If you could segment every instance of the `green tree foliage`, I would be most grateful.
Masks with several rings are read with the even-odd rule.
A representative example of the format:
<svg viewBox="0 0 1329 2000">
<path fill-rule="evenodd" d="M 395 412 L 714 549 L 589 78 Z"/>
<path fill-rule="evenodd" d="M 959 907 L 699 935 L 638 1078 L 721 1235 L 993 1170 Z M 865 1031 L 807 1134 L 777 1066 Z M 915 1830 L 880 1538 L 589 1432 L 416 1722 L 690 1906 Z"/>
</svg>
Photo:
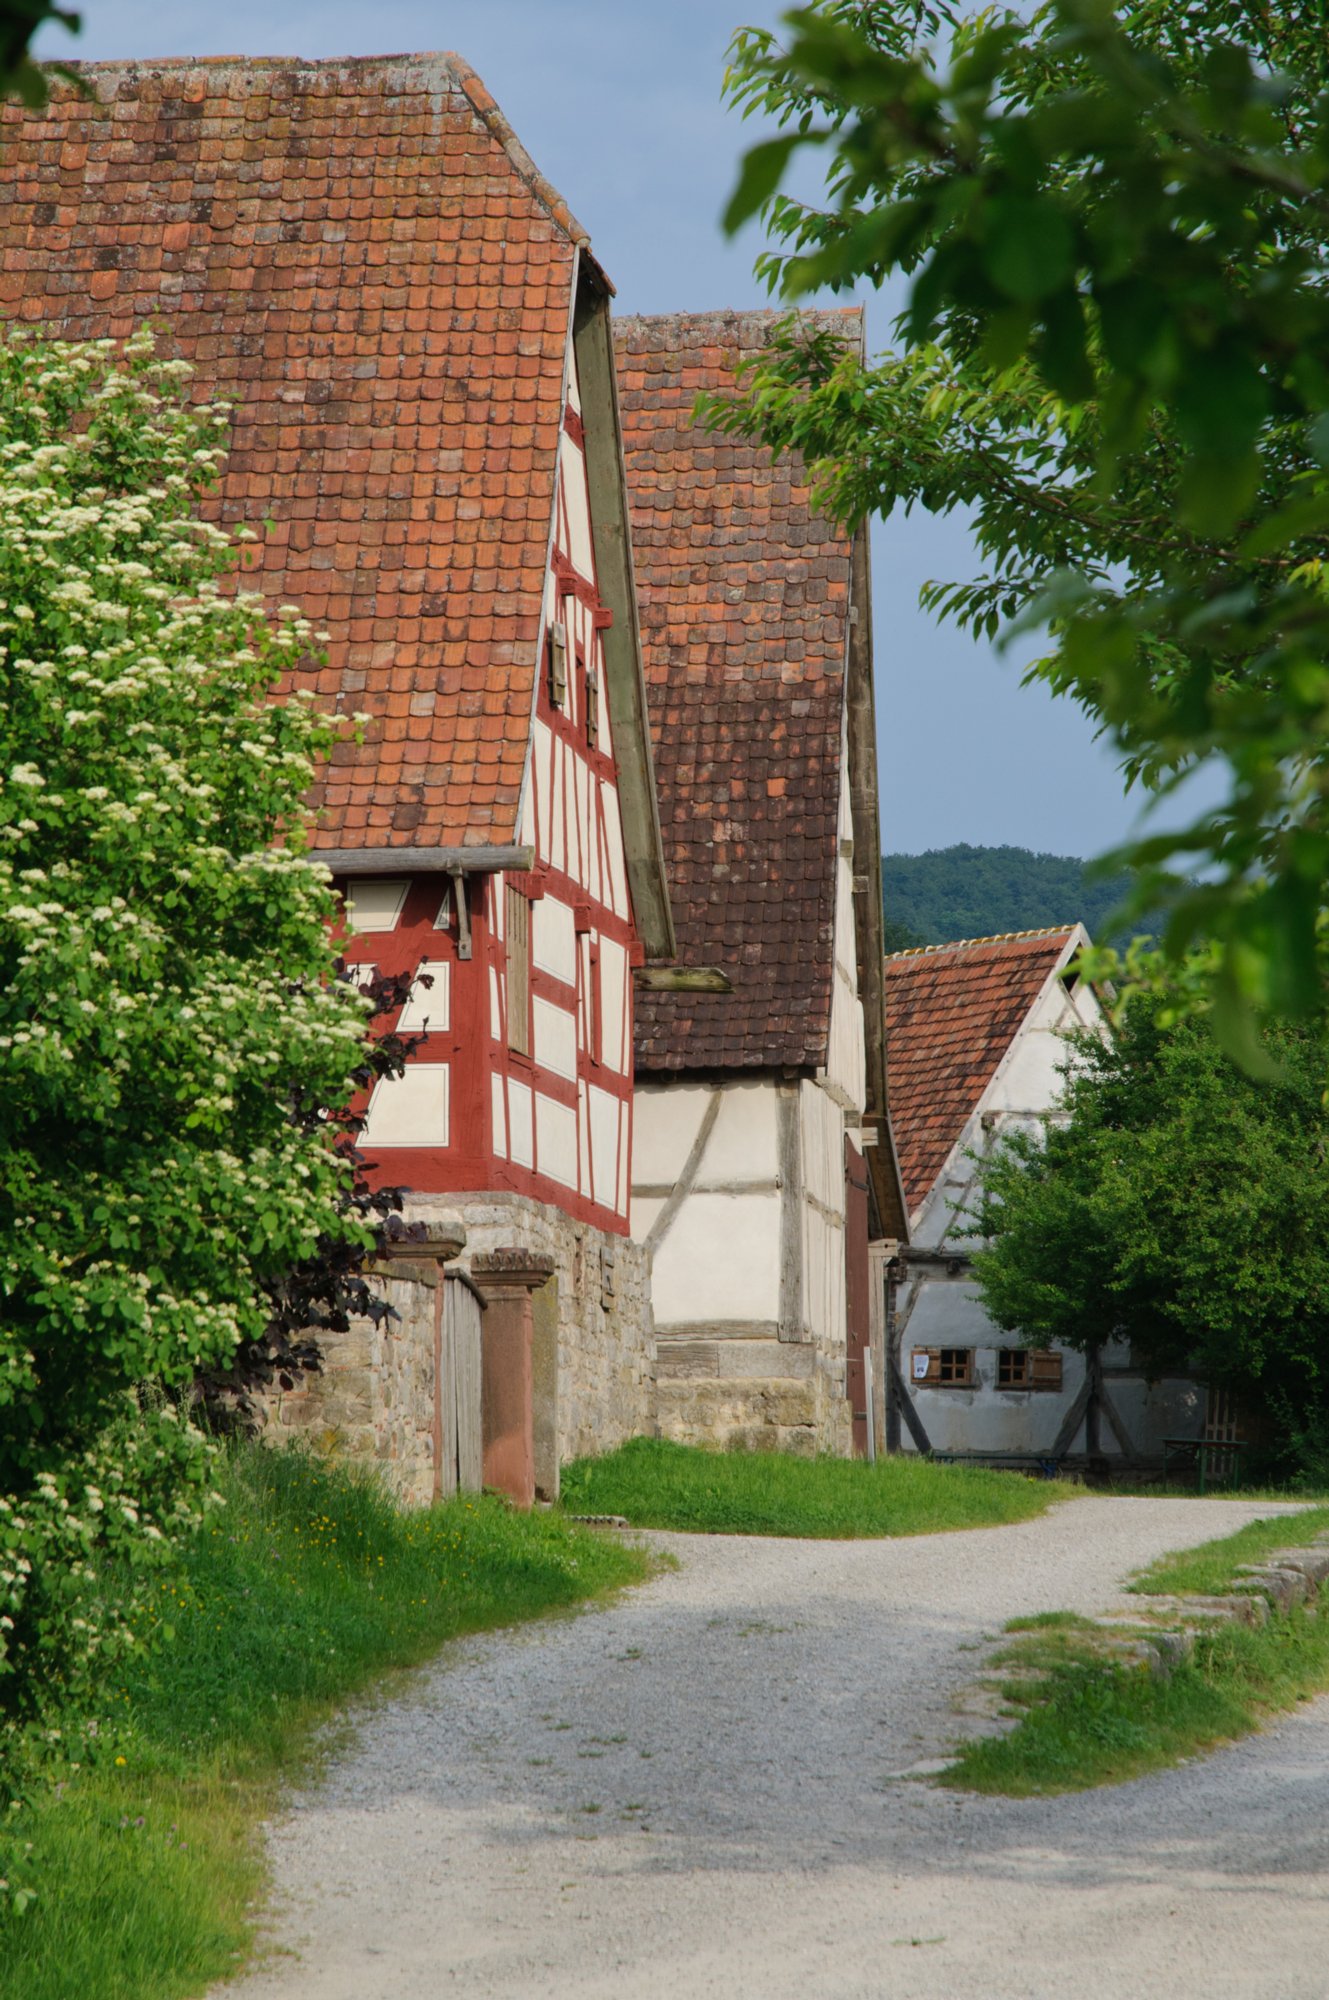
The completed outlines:
<svg viewBox="0 0 1329 2000">
<path fill-rule="evenodd" d="M 887 916 L 883 922 L 883 948 L 886 954 L 917 949 L 934 941 L 907 924 Z"/>
<path fill-rule="evenodd" d="M 1251 1023 L 1261 1009 L 1306 1017 L 1323 1006 L 1325 882 L 1329 874 L 1329 599 L 1322 538 L 1329 521 L 1329 45 L 1321 8 L 1210 0 L 1049 0 L 1027 17 L 1003 6 L 965 18 L 942 0 L 826 0 L 788 15 L 788 40 L 745 28 L 731 45 L 730 102 L 784 128 L 749 151 L 726 218 L 731 229 L 761 210 L 774 243 L 758 266 L 785 297 L 905 274 L 912 280 L 900 351 L 864 367 L 825 332 L 810 339 L 790 323 L 718 423 L 803 452 L 818 467 L 827 502 L 846 521 L 871 510 L 972 508 L 983 573 L 924 593 L 930 605 L 978 631 L 1051 629 L 1054 648 L 1031 671 L 1083 705 L 1113 740 L 1129 776 L 1157 792 L 1174 788 L 1202 763 L 1226 767 L 1228 800 L 1180 834 L 1141 837 L 1117 857 L 1138 872 L 1139 907 L 1161 911 L 1167 953 L 1179 960 L 1199 936 L 1217 940 L 1210 985 L 1217 1031 L 1256 1062 Z M 778 191 L 794 154 L 811 146 L 827 160 L 825 199 L 809 203 Z"/>
<path fill-rule="evenodd" d="M 958 844 L 941 850 L 883 856 L 884 902 L 894 928 L 909 933 L 918 945 L 1082 922 L 1096 942 L 1129 935 L 1138 925 L 1115 929 L 1115 919 L 1130 890 L 1129 877 L 1098 878 L 1081 859 L 1033 852 L 1023 847 Z M 887 947 L 905 950 L 907 943 Z"/>
<path fill-rule="evenodd" d="M 157 362 L 151 335 L 76 347 L 12 331 L 0 347 L 0 1127 L 0 1744 L 47 1697 L 59 1698 L 133 1640 L 135 1608 L 99 1619 L 95 1577 L 111 1557 L 150 1564 L 196 1516 L 207 1486 L 207 1449 L 187 1417 L 191 1383 L 267 1333 L 273 1288 L 325 1246 L 370 1241 L 368 1222 L 348 1209 L 352 1171 L 316 1107 L 346 1103 L 362 1054 L 367 1003 L 333 975 L 327 875 L 303 858 L 302 797 L 338 733 L 304 694 L 272 700 L 279 676 L 298 684 L 316 636 L 289 605 L 271 620 L 257 597 L 222 580 L 237 558 L 231 538 L 198 514 L 224 452 L 225 413 L 189 404 L 183 364 Z"/>
<path fill-rule="evenodd" d="M 29 56 L 30 45 L 39 28 L 49 23 L 55 23 L 75 34 L 81 30 L 81 15 L 51 0 L 0 0 L 0 97 L 16 97 L 30 108 L 39 109 L 46 104 L 48 94 L 45 68 Z M 57 74 L 70 74 L 62 65 L 54 65 Z"/>
<path fill-rule="evenodd" d="M 1285 1439 L 1329 1438 L 1329 1124 L 1323 1101 L 1323 1050 L 1314 1031 L 1288 1024 L 1270 1031 L 1281 1072 L 1276 1082 L 1256 1081 L 1221 1052 L 1202 1019 L 1164 1026 L 1161 1005 L 1139 996 L 1125 1007 L 1113 1042 L 1082 1042 L 1067 1069 L 1066 1122 L 1038 1135 L 1013 1133 L 979 1164 L 974 1229 L 983 1240 L 974 1264 L 987 1310 L 997 1323 L 1039 1345 L 1055 1341 L 1083 1349 L 1125 1336 L 1149 1374 L 1190 1369 L 1272 1415 Z"/>
</svg>

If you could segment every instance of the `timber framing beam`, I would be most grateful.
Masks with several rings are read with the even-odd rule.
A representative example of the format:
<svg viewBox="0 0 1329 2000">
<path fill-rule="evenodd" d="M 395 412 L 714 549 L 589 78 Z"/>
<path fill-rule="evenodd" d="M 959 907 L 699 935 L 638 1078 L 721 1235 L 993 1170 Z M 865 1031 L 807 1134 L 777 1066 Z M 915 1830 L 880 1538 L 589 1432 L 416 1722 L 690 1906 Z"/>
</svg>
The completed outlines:
<svg viewBox="0 0 1329 2000">
<path fill-rule="evenodd" d="M 722 970 L 712 967 L 665 966 L 652 964 L 634 968 L 634 982 L 640 988 L 651 991 L 682 992 L 699 992 L 715 994 L 732 994 L 732 982 Z"/>
<path fill-rule="evenodd" d="M 866 1157 L 881 1232 L 907 1243 L 909 1224 L 888 1108 L 888 1054 L 886 1045 L 883 904 L 874 688 L 872 666 L 872 611 L 868 531 L 865 523 L 854 534 L 851 553 L 851 599 L 846 680 L 846 733 L 854 849 L 853 897 L 859 991 L 864 1017 L 866 1068 L 865 1126 L 877 1136 Z"/>
<path fill-rule="evenodd" d="M 597 578 L 602 599 L 613 619 L 602 634 L 606 687 L 613 727 L 624 844 L 635 917 L 648 959 L 670 960 L 676 952 L 658 808 L 630 537 L 627 489 L 608 291 L 597 266 L 583 256 L 574 320 L 573 342 L 583 409 L 590 418 L 585 427 L 585 454 Z"/>
</svg>

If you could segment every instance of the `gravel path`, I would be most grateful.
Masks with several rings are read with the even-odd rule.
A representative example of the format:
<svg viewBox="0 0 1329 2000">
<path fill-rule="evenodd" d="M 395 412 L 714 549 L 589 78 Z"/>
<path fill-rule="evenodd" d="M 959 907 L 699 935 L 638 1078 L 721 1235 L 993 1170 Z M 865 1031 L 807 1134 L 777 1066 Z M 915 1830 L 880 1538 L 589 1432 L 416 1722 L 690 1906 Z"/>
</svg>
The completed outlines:
<svg viewBox="0 0 1329 2000">
<path fill-rule="evenodd" d="M 1217 1757 L 1108 1791 L 1026 1803 L 950 1794 L 907 1775 L 956 1736 L 953 1701 L 981 1665 L 981 1646 L 1010 1616 L 1042 1609 L 1108 1610 L 1123 1576 L 1163 1551 L 1200 1542 L 1277 1508 L 1271 1504 L 1085 1497 L 1021 1526 L 892 1542 L 839 1543 L 659 1536 L 681 1565 L 606 1609 L 457 1645 L 403 1697 L 368 1715 L 353 1750 L 272 1834 L 279 1950 L 262 1972 L 224 1991 L 233 2000 L 684 2000 L 1135 2000 L 1322 2000 L 1329 1991 L 1329 1698 Z"/>
</svg>

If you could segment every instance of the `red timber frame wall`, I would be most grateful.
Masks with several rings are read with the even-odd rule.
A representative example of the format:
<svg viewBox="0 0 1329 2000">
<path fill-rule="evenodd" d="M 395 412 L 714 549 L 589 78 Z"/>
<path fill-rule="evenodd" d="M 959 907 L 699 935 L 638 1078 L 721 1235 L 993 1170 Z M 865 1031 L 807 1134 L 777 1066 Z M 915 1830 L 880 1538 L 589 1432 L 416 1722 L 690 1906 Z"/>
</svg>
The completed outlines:
<svg viewBox="0 0 1329 2000">
<path fill-rule="evenodd" d="M 419 977 L 401 1017 L 376 1024 L 423 1036 L 403 1078 L 376 1086 L 362 1140 L 376 1182 L 430 1195 L 508 1191 L 527 1195 L 608 1232 L 628 1234 L 632 1122 L 632 967 L 642 961 L 628 884 L 601 636 L 610 619 L 597 590 L 579 400 L 571 362 L 543 618 L 542 661 L 524 787 L 520 842 L 534 854 L 530 870 L 453 878 L 440 874 L 346 879 L 349 964 Z"/>
</svg>

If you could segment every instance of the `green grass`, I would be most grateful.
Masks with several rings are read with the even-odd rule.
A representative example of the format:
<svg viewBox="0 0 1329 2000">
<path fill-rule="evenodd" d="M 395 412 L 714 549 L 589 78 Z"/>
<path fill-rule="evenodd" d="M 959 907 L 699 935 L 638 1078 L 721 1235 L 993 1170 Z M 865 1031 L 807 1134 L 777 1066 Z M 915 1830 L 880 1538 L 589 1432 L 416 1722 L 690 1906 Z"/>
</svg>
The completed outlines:
<svg viewBox="0 0 1329 2000">
<path fill-rule="evenodd" d="M 605 1457 L 575 1461 L 562 1474 L 562 1503 L 573 1514 L 618 1514 L 637 1526 L 686 1531 L 828 1538 L 902 1536 L 1007 1524 L 1031 1519 L 1076 1490 L 1062 1483 L 1032 1480 L 1016 1473 L 897 1456 L 875 1462 L 827 1457 L 804 1459 L 776 1452 L 715 1451 L 654 1439 L 635 1439 Z"/>
<path fill-rule="evenodd" d="M 1091 1620 L 1079 1614 L 1067 1611 L 1048 1611 L 1014 1618 L 1008 1621 L 1004 1629 L 1009 1633 L 1021 1633 L 1047 1631 L 1083 1631 L 1095 1629 Z"/>
<path fill-rule="evenodd" d="M 1163 1680 L 1114 1656 L 1112 1631 L 1068 1612 L 1011 1621 L 1007 1630 L 1020 1636 L 994 1658 L 1002 1698 L 1022 1718 L 1010 1735 L 968 1743 L 939 1782 L 956 1788 L 1015 1796 L 1044 1795 L 1127 1781 L 1253 1732 L 1269 1717 L 1329 1689 L 1329 1612 L 1299 1608 L 1258 1628 L 1225 1623 L 1200 1632 L 1192 1655 Z M 1163 1557 L 1131 1584 L 1137 1592 L 1219 1595 L 1233 1582 L 1237 1567 L 1329 1527 L 1329 1508 L 1316 1508 L 1296 1516 L 1265 1519 L 1193 1550 Z"/>
<path fill-rule="evenodd" d="M 1228 1587 L 1239 1564 L 1256 1562 L 1276 1548 L 1295 1546 L 1329 1527 L 1329 1506 L 1309 1507 L 1295 1515 L 1258 1519 L 1230 1536 L 1161 1557 L 1127 1586 L 1131 1591 L 1152 1594 L 1219 1594 Z"/>
<path fill-rule="evenodd" d="M 312 1732 L 348 1700 L 430 1657 L 449 1639 L 565 1607 L 643 1577 L 649 1558 L 616 1538 L 576 1528 L 557 1515 L 517 1515 L 496 1500 L 473 1498 L 409 1516 L 395 1509 L 376 1486 L 300 1453 L 248 1450 L 231 1459 L 224 1485 L 229 1505 L 190 1551 L 186 1581 L 163 1587 L 153 1622 L 176 1633 L 113 1689 L 115 1715 L 102 1723 L 97 1763 L 61 1785 L 35 1788 L 18 1831 L 33 1847 L 19 1871 L 40 1893 L 24 1914 L 0 1913 L 0 1997 L 13 2000 L 178 2000 L 233 1970 L 250 1946 L 252 1909 L 265 1884 L 256 1828 L 282 1780 L 310 1761 Z"/>
</svg>

